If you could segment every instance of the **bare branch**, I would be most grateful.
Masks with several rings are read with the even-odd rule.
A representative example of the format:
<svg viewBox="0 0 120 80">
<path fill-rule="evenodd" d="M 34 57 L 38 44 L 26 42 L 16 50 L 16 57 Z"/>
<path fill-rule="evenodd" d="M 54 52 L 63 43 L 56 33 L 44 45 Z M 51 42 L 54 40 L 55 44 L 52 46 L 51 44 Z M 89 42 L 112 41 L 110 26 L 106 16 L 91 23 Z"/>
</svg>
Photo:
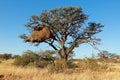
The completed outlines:
<svg viewBox="0 0 120 80">
<path fill-rule="evenodd" d="M 44 42 L 50 45 L 53 49 L 58 50 L 56 46 L 54 45 L 53 44 L 54 41 L 51 42 L 45 41 Z"/>
</svg>

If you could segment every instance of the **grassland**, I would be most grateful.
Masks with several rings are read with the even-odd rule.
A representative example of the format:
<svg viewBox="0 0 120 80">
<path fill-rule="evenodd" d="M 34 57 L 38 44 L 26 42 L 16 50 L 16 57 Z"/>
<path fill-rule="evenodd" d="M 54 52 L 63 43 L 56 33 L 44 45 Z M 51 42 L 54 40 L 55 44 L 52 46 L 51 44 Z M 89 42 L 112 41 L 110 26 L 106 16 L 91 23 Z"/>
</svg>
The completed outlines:
<svg viewBox="0 0 120 80">
<path fill-rule="evenodd" d="M 120 80 L 120 64 L 118 63 L 113 63 L 109 64 L 109 69 L 111 70 L 105 71 L 94 71 L 86 70 L 82 72 L 76 73 L 70 71 L 69 73 L 52 73 L 54 74 L 49 73 L 47 69 L 41 69 L 33 67 L 28 67 L 24 68 L 20 67 L 16 67 L 11 64 L 14 61 L 12 60 L 8 60 L 6 61 L 2 61 L 2 63 L 0 63 L 0 80 Z"/>
</svg>

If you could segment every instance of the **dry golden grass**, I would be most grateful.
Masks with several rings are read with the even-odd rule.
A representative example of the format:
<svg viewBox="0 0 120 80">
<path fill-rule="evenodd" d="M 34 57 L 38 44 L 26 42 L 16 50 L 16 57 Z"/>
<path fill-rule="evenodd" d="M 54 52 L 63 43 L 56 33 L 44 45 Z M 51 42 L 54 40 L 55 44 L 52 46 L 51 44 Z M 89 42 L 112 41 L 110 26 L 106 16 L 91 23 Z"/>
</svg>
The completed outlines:
<svg viewBox="0 0 120 80">
<path fill-rule="evenodd" d="M 48 69 L 40 69 L 32 67 L 25 68 L 17 67 L 16 67 L 10 64 L 14 61 L 12 60 L 8 60 L 10 61 L 4 61 L 1 63 L 0 64 L 0 75 L 2 75 L 5 77 L 0 77 L 0 80 L 120 80 L 120 72 L 119 68 L 118 68 L 120 64 L 117 65 L 118 64 L 110 64 L 111 67 L 115 66 L 114 67 L 117 70 L 103 72 L 99 72 L 86 70 L 86 71 L 78 73 L 70 73 L 72 74 L 64 73 L 59 73 L 55 74 L 57 73 L 50 74 L 47 70 Z M 116 68 L 115 65 L 116 66 L 118 67 Z"/>
</svg>

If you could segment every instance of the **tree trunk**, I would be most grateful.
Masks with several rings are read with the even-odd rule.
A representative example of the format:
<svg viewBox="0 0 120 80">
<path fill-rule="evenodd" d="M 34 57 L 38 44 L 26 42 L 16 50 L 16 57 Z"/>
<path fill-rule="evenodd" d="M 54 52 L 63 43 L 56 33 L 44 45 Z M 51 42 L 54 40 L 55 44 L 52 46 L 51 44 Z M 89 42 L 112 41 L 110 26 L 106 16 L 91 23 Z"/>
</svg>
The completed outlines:
<svg viewBox="0 0 120 80">
<path fill-rule="evenodd" d="M 60 53 L 59 54 L 61 58 L 62 59 L 66 61 L 67 61 L 68 57 L 68 54 L 67 56 L 65 45 L 64 47 L 65 41 L 63 40 L 60 42 L 61 48 L 60 52 L 59 50 Z"/>
<path fill-rule="evenodd" d="M 63 58 L 66 62 L 68 59 L 68 55 L 66 53 Z"/>
<path fill-rule="evenodd" d="M 58 53 L 58 54 L 62 60 L 63 60 L 67 61 L 68 59 L 68 54 L 65 54 L 67 53 L 63 50 L 60 50 Z"/>
</svg>

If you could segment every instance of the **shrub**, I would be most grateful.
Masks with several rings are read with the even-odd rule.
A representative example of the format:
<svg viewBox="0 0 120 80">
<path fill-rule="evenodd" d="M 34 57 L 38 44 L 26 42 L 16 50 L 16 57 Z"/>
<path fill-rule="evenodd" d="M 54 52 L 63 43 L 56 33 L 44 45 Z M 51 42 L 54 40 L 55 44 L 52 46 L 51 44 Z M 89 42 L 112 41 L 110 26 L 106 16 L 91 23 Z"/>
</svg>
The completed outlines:
<svg viewBox="0 0 120 80">
<path fill-rule="evenodd" d="M 42 59 L 38 59 L 37 62 L 36 60 L 34 65 L 37 67 L 42 68 L 48 67 L 46 66 L 50 63 L 47 61 Z"/>
<path fill-rule="evenodd" d="M 13 59 L 20 57 L 20 55 L 13 55 L 12 58 Z"/>
<path fill-rule="evenodd" d="M 42 56 L 39 55 L 34 52 L 27 50 L 29 51 L 27 51 L 21 56 L 17 56 L 15 59 L 14 63 L 13 64 L 17 66 L 24 66 L 22 67 L 27 66 L 32 66 L 42 68 L 48 67 L 46 66 L 51 63 L 50 62 L 48 59 L 47 61 L 48 57 L 42 55 Z"/>
<path fill-rule="evenodd" d="M 55 61 L 54 65 L 50 65 L 49 64 L 48 69 L 50 73 L 56 72 L 55 73 L 65 72 L 64 71 L 69 68 L 74 68 L 78 67 L 75 63 L 74 64 L 72 60 L 70 60 L 66 61 L 62 59 L 59 59 L 55 60 Z"/>
<path fill-rule="evenodd" d="M 80 69 L 80 70 L 84 71 L 85 70 L 98 71 L 106 71 L 108 67 L 108 65 L 106 64 L 98 63 L 97 59 L 91 58 L 86 58 L 81 61 L 80 62 L 78 66 Z"/>
<path fill-rule="evenodd" d="M 97 60 L 96 59 L 88 58 L 85 60 L 85 65 L 87 69 L 93 70 L 97 70 L 99 67 L 98 63 L 97 65 Z"/>
<path fill-rule="evenodd" d="M 73 60 L 68 60 L 67 63 L 67 68 L 77 68 L 78 67 L 77 64 L 75 64 Z"/>
<path fill-rule="evenodd" d="M 35 61 L 37 61 L 39 59 L 38 55 L 31 51 L 26 51 L 22 56 L 15 58 L 14 64 L 18 66 L 26 66 L 32 64 L 34 65 Z"/>
<path fill-rule="evenodd" d="M 63 72 L 66 67 L 67 69 L 67 65 L 65 60 L 58 60 L 60 59 L 56 60 L 55 61 L 54 65 L 49 65 L 48 68 L 49 72 L 51 73 L 55 72 L 60 73 L 58 72 Z"/>
</svg>

